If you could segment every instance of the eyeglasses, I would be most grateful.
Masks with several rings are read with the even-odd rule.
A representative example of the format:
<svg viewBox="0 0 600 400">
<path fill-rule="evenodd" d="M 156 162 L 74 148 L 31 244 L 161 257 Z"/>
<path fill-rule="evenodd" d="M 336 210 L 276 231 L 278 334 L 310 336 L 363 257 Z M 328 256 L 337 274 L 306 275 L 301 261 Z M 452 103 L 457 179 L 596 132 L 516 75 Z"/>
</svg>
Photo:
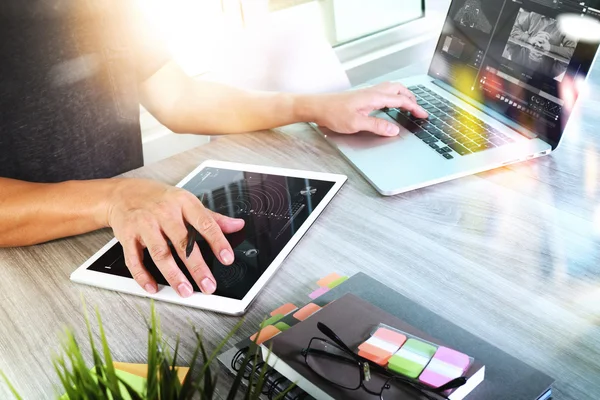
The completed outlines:
<svg viewBox="0 0 600 400">
<path fill-rule="evenodd" d="M 438 388 L 432 388 L 412 379 L 391 373 L 386 369 L 356 354 L 325 324 L 318 322 L 316 327 L 331 340 L 313 337 L 306 348 L 302 350 L 305 363 L 311 370 L 329 383 L 348 390 L 357 390 L 362 389 L 370 394 L 379 396 L 381 400 L 389 400 L 401 398 L 406 398 L 409 393 L 418 394 L 430 400 L 448 399 L 443 392 L 460 387 L 466 383 L 466 377 L 459 377 Z M 384 383 L 378 390 L 369 389 L 364 383 L 371 380 L 372 371 L 382 376 Z"/>
</svg>

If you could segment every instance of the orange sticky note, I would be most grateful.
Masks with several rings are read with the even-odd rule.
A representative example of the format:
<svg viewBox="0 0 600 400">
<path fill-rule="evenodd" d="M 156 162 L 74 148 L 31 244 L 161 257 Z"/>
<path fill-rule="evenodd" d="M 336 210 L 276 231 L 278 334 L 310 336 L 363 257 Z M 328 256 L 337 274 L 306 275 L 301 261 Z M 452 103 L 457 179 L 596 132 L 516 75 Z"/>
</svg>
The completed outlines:
<svg viewBox="0 0 600 400">
<path fill-rule="evenodd" d="M 336 273 L 331 273 L 331 274 L 321 279 L 317 282 L 318 286 L 322 287 L 326 287 L 331 283 L 343 277 Z"/>
<path fill-rule="evenodd" d="M 309 303 L 301 309 L 295 313 L 292 316 L 300 321 L 304 321 L 305 320 L 322 308 L 313 303 Z"/>
<path fill-rule="evenodd" d="M 385 366 L 393 354 L 389 353 L 384 350 L 372 345 L 368 343 L 362 343 L 358 348 L 359 350 L 358 355 L 371 361 L 381 366 Z"/>
<path fill-rule="evenodd" d="M 373 335 L 373 336 L 398 346 L 402 346 L 407 339 L 406 336 L 398 332 L 393 331 L 389 329 L 383 328 L 379 328 Z"/>
<path fill-rule="evenodd" d="M 272 338 L 281 332 L 281 331 L 274 326 L 273 325 L 269 325 L 265 327 L 258 333 L 256 333 L 250 337 L 250 340 L 254 342 L 256 338 L 256 344 L 260 345 L 261 344 L 266 341 Z M 257 340 L 257 335 L 259 335 Z"/>
<path fill-rule="evenodd" d="M 278 314 L 287 315 L 292 312 L 296 310 L 297 310 L 297 308 L 294 304 L 290 303 L 287 303 L 278 308 L 270 313 L 271 316 L 274 316 Z"/>
</svg>

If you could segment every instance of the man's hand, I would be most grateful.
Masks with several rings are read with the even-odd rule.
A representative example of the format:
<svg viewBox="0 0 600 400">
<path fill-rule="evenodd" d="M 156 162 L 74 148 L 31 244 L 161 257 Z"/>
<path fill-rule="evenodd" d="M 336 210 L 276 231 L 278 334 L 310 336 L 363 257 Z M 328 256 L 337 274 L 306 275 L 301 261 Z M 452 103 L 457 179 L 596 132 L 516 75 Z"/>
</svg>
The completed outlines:
<svg viewBox="0 0 600 400">
<path fill-rule="evenodd" d="M 193 287 L 175 262 L 168 243 L 171 242 L 179 257 L 185 264 L 194 280 L 204 293 L 211 294 L 216 290 L 216 282 L 196 243 L 190 256 L 186 259 L 186 249 L 188 238 L 186 223 L 192 225 L 206 240 L 219 261 L 225 265 L 230 265 L 235 260 L 231 246 L 223 234 L 236 232 L 243 228 L 244 220 L 229 218 L 206 209 L 196 196 L 182 189 L 147 180 L 126 179 L 120 181 L 109 203 L 108 214 L 108 222 L 123 247 L 126 264 L 136 282 L 149 293 L 156 293 L 158 285 L 143 265 L 143 248 L 147 248 L 154 262 L 167 281 L 180 296 L 187 297 L 193 294 Z"/>
<path fill-rule="evenodd" d="M 395 124 L 380 118 L 369 116 L 374 111 L 386 108 L 399 108 L 409 111 L 419 118 L 428 118 L 428 113 L 417 104 L 415 97 L 410 91 L 401 84 L 389 82 L 363 89 L 333 94 L 312 96 L 306 99 L 308 105 L 307 120 L 311 120 L 336 132 L 344 134 L 352 134 L 361 131 L 368 131 L 383 136 L 393 136 L 398 135 L 400 131 L 399 127 Z"/>
</svg>

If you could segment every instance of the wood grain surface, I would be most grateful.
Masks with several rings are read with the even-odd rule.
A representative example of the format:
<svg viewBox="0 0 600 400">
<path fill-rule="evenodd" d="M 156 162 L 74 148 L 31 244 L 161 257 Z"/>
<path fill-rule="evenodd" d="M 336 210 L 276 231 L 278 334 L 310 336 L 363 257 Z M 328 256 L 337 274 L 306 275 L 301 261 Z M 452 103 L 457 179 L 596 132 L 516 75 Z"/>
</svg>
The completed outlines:
<svg viewBox="0 0 600 400">
<path fill-rule="evenodd" d="M 300 242 L 253 305 L 236 340 L 249 335 L 267 313 L 287 301 L 303 303 L 319 278 L 332 271 L 348 275 L 363 271 L 410 298 L 555 378 L 555 399 L 600 399 L 600 198 L 600 152 L 598 79 L 590 80 L 590 93 L 583 98 L 562 146 L 552 156 L 388 198 L 379 196 L 309 125 L 299 124 L 273 131 L 221 137 L 204 146 L 126 174 L 175 184 L 205 159 L 214 159 L 347 174 L 349 181 Z M 109 229 L 84 235 L 26 248 L 0 249 L 0 367 L 26 399 L 51 398 L 58 381 L 51 365 L 51 353 L 58 349 L 60 332 L 68 325 L 85 342 L 81 298 L 101 312 L 116 361 L 145 362 L 146 336 L 144 317 L 149 311 L 149 300 L 72 283 L 68 276 L 112 237 Z M 239 319 L 165 303 L 156 304 L 167 336 L 181 335 L 184 359 L 190 359 L 193 339 L 191 325 L 201 328 L 212 349 Z M 0 383 L 0 399 L 10 398 L 6 386 Z"/>
</svg>

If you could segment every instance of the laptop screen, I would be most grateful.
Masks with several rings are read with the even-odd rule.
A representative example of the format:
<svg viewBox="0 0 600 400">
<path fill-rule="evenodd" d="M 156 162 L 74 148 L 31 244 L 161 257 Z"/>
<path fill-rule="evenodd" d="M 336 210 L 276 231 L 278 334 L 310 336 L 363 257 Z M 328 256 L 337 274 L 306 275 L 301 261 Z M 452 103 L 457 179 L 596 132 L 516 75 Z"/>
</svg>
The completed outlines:
<svg viewBox="0 0 600 400">
<path fill-rule="evenodd" d="M 565 28 L 564 18 L 585 16 L 600 20 L 600 1 L 544 0 L 453 0 L 429 72 L 433 76 L 522 126 L 556 147 L 572 109 L 575 82 L 587 75 L 599 45 L 571 37 Z"/>
</svg>

